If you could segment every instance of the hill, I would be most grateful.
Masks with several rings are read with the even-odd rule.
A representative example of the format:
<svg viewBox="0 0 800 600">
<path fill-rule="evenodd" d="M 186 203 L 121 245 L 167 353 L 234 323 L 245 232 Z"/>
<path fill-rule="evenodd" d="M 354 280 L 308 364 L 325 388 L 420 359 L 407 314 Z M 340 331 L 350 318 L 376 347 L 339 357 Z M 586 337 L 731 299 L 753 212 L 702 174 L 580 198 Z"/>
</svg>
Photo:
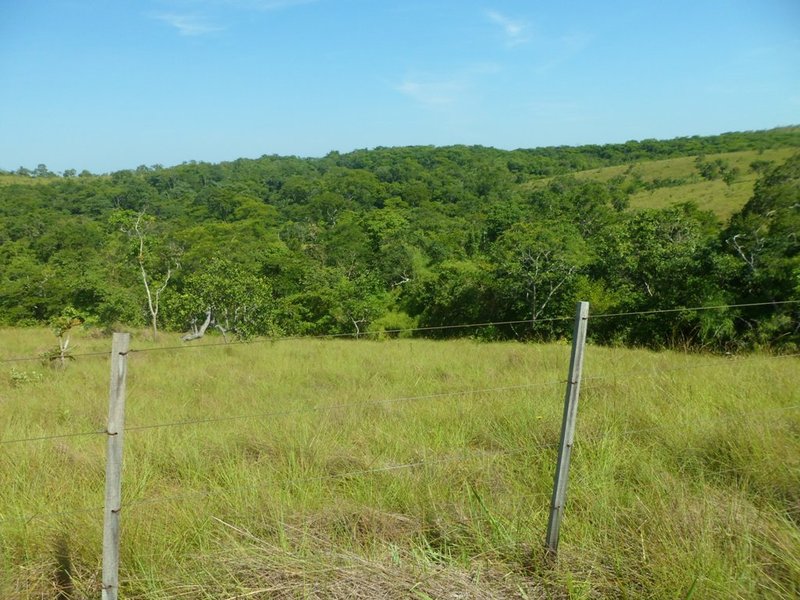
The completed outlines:
<svg viewBox="0 0 800 600">
<path fill-rule="evenodd" d="M 639 312 L 689 306 L 790 300 L 797 297 L 796 213 L 799 129 L 788 129 L 608 145 L 506 151 L 467 146 L 379 148 L 311 159 L 271 156 L 216 164 L 188 163 L 169 168 L 143 166 L 98 177 L 87 173 L 54 176 L 45 166 L 4 176 L 0 191 L 0 323 L 39 324 L 71 315 L 105 326 L 118 322 L 184 331 L 206 323 L 240 336 L 275 334 L 353 334 L 422 325 L 434 334 L 441 325 L 482 322 L 529 322 L 519 327 L 497 327 L 484 334 L 496 338 L 551 339 L 567 335 L 567 329 L 549 317 L 570 312 L 574 300 L 587 297 L 600 311 Z M 605 342 L 669 346 L 677 343 L 707 347 L 797 343 L 791 307 L 778 315 L 731 312 L 712 320 L 677 314 L 631 328 L 609 327 L 603 333 Z"/>
<path fill-rule="evenodd" d="M 606 182 L 621 178 L 639 188 L 630 195 L 630 206 L 634 209 L 648 208 L 659 209 L 690 201 L 703 210 L 711 211 L 725 221 L 742 208 L 752 196 L 755 184 L 766 164 L 780 164 L 797 152 L 798 148 L 776 148 L 767 150 L 750 150 L 706 155 L 700 160 L 706 163 L 720 161 L 734 171 L 734 175 L 728 183 L 721 176 L 708 180 L 699 173 L 697 156 L 643 161 L 634 163 L 575 172 L 575 177 L 582 180 L 592 180 Z M 543 179 L 536 184 L 544 185 L 549 179 Z"/>
</svg>

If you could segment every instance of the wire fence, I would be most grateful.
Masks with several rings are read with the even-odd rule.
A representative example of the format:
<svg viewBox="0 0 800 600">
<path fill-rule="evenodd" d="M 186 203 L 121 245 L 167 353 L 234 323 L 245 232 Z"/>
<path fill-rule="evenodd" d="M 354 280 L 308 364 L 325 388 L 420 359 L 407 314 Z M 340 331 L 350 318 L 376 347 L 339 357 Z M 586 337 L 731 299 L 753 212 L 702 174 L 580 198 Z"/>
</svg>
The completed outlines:
<svg viewBox="0 0 800 600">
<path fill-rule="evenodd" d="M 500 392 L 529 390 L 566 384 L 566 379 L 555 379 L 548 381 L 517 385 L 462 389 L 427 394 L 368 400 L 274 411 L 267 411 L 243 414 L 136 425 L 127 425 L 124 431 L 129 432 L 246 420 L 266 419 L 280 417 L 338 410 L 347 410 L 359 407 L 415 402 L 456 397 L 466 397 Z M 656 367 L 628 370 L 615 374 L 588 376 L 582 378 L 584 391 L 593 389 L 592 384 L 599 382 L 650 378 L 670 373 L 715 368 L 725 365 L 715 361 L 703 364 L 689 365 L 677 367 Z M 106 429 L 49 434 L 20 438 L 0 439 L 0 445 L 5 445 L 54 440 L 59 439 L 105 435 Z M 800 353 L 761 357 L 765 360 L 773 360 L 800 357 Z"/>
<path fill-rule="evenodd" d="M 492 321 L 406 328 L 389 329 L 374 331 L 305 335 L 291 335 L 262 338 L 193 344 L 187 343 L 146 348 L 133 348 L 128 351 L 132 354 L 145 354 L 149 353 L 182 350 L 198 350 L 219 347 L 271 343 L 299 340 L 321 340 L 363 338 L 443 331 L 519 325 L 534 325 L 547 323 L 572 321 L 574 316 L 560 316 L 530 319 Z M 624 312 L 591 314 L 587 317 L 589 321 L 597 319 L 679 313 L 746 308 L 791 305 L 800 304 L 800 298 L 789 300 L 674 308 Z M 42 354 L 0 358 L 0 364 L 43 360 Z M 70 353 L 69 358 L 109 357 L 107 350 L 81 353 Z"/>
<path fill-rule="evenodd" d="M 349 479 L 377 474 L 452 463 L 467 462 L 477 458 L 502 458 L 556 449 L 558 442 L 532 444 L 528 447 L 511 450 L 500 450 L 489 453 L 482 451 L 461 452 L 376 467 L 325 474 L 285 477 L 281 481 L 285 487 L 317 481 L 328 481 L 340 479 Z M 123 510 L 148 505 L 169 504 L 219 496 L 228 493 L 224 488 L 132 499 L 123 503 Z M 45 519 L 99 512 L 103 511 L 103 505 L 93 505 L 69 510 L 50 512 L 39 512 L 23 515 L 0 515 L 0 522 L 30 522 L 36 519 Z M 790 411 L 800 410 L 800 403 L 717 416 L 717 421 L 734 421 Z M 687 423 L 655 425 L 613 432 L 613 436 L 626 438 L 666 430 L 686 431 Z M 585 437 L 578 441 L 581 447 L 590 447 L 604 442 L 612 431 L 607 434 Z M 237 419 L 246 417 L 235 417 L 231 419 L 212 419 L 201 421 L 182 422 L 159 424 L 154 427 L 170 427 Z M 713 469 L 714 475 L 739 471 L 740 466 L 726 469 Z M 295 413 L 287 411 L 279 413 L 265 413 L 260 416 L 281 416 Z M 126 432 L 154 428 L 146 426 L 126 428 Z M 42 439 L 60 439 L 64 435 L 18 441 L 38 441 Z M 682 446 L 682 451 L 705 450 L 697 447 Z M 518 389 L 522 386 L 512 388 L 494 388 L 490 391 Z M 403 397 L 389 401 L 405 401 Z M 93 435 L 105 431 L 78 435 Z M 763 462 L 770 462 L 772 458 L 765 458 Z M 550 496 L 548 491 L 539 495 Z M 364 405 L 360 403 L 345 406 Z"/>
<path fill-rule="evenodd" d="M 467 387 L 414 395 L 407 395 L 302 407 L 129 425 L 124 428 L 125 433 L 190 427 L 240 421 L 266 421 L 328 411 L 351 411 L 370 406 L 401 405 L 434 402 L 447 399 L 477 399 L 488 395 L 495 401 L 505 400 L 520 392 L 555 389 L 568 383 L 563 377 L 544 381 L 485 387 Z M 559 443 L 539 440 L 534 434 L 525 446 L 491 451 L 465 449 L 444 454 L 423 453 L 421 457 L 395 461 L 383 459 L 380 465 L 321 474 L 315 473 L 288 475 L 276 468 L 268 474 L 286 488 L 310 483 L 363 478 L 384 474 L 430 469 L 459 463 L 472 465 L 477 462 L 502 460 L 511 457 L 541 453 L 553 453 Z M 737 357 L 709 360 L 700 355 L 691 357 L 701 362 L 677 366 L 641 365 L 616 373 L 604 373 L 582 377 L 583 389 L 590 392 L 606 382 L 624 383 L 631 380 L 652 379 L 675 374 L 737 365 Z M 227 495 L 229 490 L 219 487 L 168 494 L 125 498 L 121 507 L 123 512 L 182 502 L 204 500 Z M 687 422 L 674 422 L 619 429 L 616 423 L 604 423 L 606 432 L 579 439 L 577 448 L 588 448 L 605 443 L 608 435 L 628 439 L 660 431 L 686 431 Z M 199 350 L 235 344 L 269 343 L 300 339 L 330 339 L 355 337 L 353 333 L 313 336 L 294 336 L 226 343 L 215 343 L 130 349 L 131 355 L 176 350 Z M 105 507 L 99 504 L 66 510 L 43 510 L 20 514 L 0 514 L 0 523 L 29 523 L 33 521 L 102 513 Z M 587 319 L 622 318 L 655 314 L 797 304 L 800 300 L 667 309 L 591 315 Z M 0 440 L 1 447 L 57 440 L 114 435 L 102 429 L 25 436 Z M 391 330 L 383 333 L 394 334 L 559 321 L 569 320 L 574 317 L 558 317 L 549 319 L 491 322 Z M 800 402 L 714 416 L 715 421 L 743 422 L 746 427 L 755 417 L 800 410 Z M 786 360 L 798 357 L 800 353 L 760 356 L 763 361 Z M 742 469 L 736 466 L 725 467 L 721 462 L 720 467 L 710 470 L 715 475 L 734 473 Z M 38 356 L 0 358 L 3 364 L 41 359 Z M 73 357 L 109 357 L 109 352 L 86 352 Z M 531 495 L 542 498 L 550 497 L 550 491 L 532 490 Z M 681 449 L 687 453 L 704 449 L 687 446 Z M 360 333 L 361 338 L 371 334 Z M 320 465 L 311 465 L 311 471 Z M 572 483 L 580 485 L 580 479 Z"/>
</svg>

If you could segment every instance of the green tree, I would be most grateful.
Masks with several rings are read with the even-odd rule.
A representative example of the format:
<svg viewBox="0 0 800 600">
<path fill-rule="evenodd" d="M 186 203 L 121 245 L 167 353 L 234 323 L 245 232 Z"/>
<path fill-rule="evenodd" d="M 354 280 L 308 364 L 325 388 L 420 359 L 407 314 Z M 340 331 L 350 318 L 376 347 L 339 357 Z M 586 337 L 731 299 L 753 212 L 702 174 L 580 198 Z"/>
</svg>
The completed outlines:
<svg viewBox="0 0 800 600">
<path fill-rule="evenodd" d="M 719 225 L 715 217 L 688 203 L 661 210 L 647 210 L 629 214 L 624 220 L 609 228 L 593 244 L 596 257 L 588 272 L 594 280 L 602 282 L 608 312 L 643 312 L 726 303 L 731 298 L 724 291 L 722 283 L 728 265 L 718 254 L 715 235 Z M 597 338 L 658 347 L 676 344 L 695 345 L 706 343 L 705 334 L 717 330 L 719 337 L 731 332 L 730 315 L 722 312 L 704 316 L 690 310 L 686 313 L 671 312 L 620 319 L 599 320 L 593 328 Z M 716 323 L 708 320 L 718 317 Z M 720 338 L 713 343 L 725 341 Z"/>
<path fill-rule="evenodd" d="M 405 293 L 404 305 L 409 315 L 418 315 L 420 327 L 437 327 L 477 323 L 496 320 L 493 310 L 492 296 L 491 265 L 483 260 L 447 260 L 422 273 L 408 284 Z M 431 335 L 463 335 L 465 330 L 432 330 Z"/>
<path fill-rule="evenodd" d="M 145 294 L 148 313 L 154 340 L 158 338 L 158 317 L 161 306 L 161 298 L 169 283 L 175 270 L 179 267 L 179 259 L 182 251 L 158 231 L 156 219 L 143 210 L 138 213 L 126 210 L 118 210 L 111 215 L 111 223 L 119 228 L 131 242 L 128 247 L 137 265 Z"/>
<path fill-rule="evenodd" d="M 721 234 L 722 244 L 738 264 L 728 284 L 737 291 L 738 301 L 742 303 L 786 300 L 796 298 L 797 275 L 800 270 L 800 174 L 800 154 L 796 154 L 783 164 L 769 171 L 756 184 L 753 196 L 739 213 L 732 217 L 729 225 Z M 791 323 L 790 315 L 799 316 L 795 306 L 751 310 L 748 329 L 752 332 L 757 329 L 755 322 L 775 319 L 775 325 L 766 337 L 757 332 L 759 343 L 765 343 L 770 339 L 781 339 L 785 343 L 800 343 L 800 336 Z"/>
<path fill-rule="evenodd" d="M 508 320 L 531 320 L 536 332 L 537 321 L 548 316 L 568 314 L 575 300 L 575 286 L 582 271 L 590 261 L 589 247 L 573 224 L 557 221 L 535 223 L 519 223 L 508 229 L 500 238 L 492 250 L 495 266 L 494 282 L 497 298 Z"/>
<path fill-rule="evenodd" d="M 70 343 L 70 333 L 73 328 L 80 326 L 83 322 L 83 318 L 74 308 L 68 306 L 63 309 L 60 315 L 51 319 L 49 324 L 58 341 L 58 346 L 57 350 L 45 353 L 44 357 L 47 362 L 51 364 L 56 364 L 62 369 L 66 368 L 66 359 L 75 360 L 71 354 Z"/>
<path fill-rule="evenodd" d="M 227 258 L 215 257 L 202 269 L 187 276 L 182 291 L 168 296 L 167 302 L 172 316 L 172 324 L 177 327 L 191 326 L 191 331 L 183 337 L 185 341 L 201 338 L 209 326 L 216 327 L 226 336 L 229 331 L 242 340 L 259 335 L 271 335 L 277 332 L 274 315 L 275 307 L 271 288 L 267 281 L 255 274 L 247 271 Z"/>
</svg>

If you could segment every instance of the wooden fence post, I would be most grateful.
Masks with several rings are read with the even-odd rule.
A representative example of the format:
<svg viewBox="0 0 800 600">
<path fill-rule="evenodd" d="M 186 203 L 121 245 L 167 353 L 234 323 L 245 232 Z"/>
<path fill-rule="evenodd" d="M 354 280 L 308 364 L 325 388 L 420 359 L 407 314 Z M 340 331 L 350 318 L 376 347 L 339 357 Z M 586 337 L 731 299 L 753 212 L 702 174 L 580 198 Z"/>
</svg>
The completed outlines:
<svg viewBox="0 0 800 600">
<path fill-rule="evenodd" d="M 112 341 L 108 424 L 107 429 L 106 482 L 105 493 L 102 579 L 102 600 L 117 600 L 119 587 L 118 575 L 119 567 L 121 493 L 122 458 L 125 408 L 125 393 L 127 362 L 130 340 L 130 333 L 114 333 Z"/>
<path fill-rule="evenodd" d="M 546 539 L 546 548 L 548 557 L 553 558 L 557 555 L 560 527 L 565 505 L 571 451 L 573 446 L 586 335 L 589 310 L 589 302 L 578 302 L 576 311 L 571 355 L 564 407 L 559 447 Z"/>
</svg>

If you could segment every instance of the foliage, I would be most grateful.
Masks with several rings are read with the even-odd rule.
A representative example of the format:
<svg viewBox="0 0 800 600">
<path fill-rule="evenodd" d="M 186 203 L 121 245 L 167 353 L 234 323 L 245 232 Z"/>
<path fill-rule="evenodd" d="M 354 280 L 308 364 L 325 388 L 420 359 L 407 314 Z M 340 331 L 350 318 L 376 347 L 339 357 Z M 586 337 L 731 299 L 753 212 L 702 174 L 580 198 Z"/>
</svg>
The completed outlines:
<svg viewBox="0 0 800 600">
<path fill-rule="evenodd" d="M 128 244 L 123 243 L 123 249 L 127 245 L 128 254 L 132 255 L 138 267 L 144 289 L 154 340 L 158 337 L 158 316 L 161 304 L 161 296 L 167 288 L 174 271 L 179 267 L 179 259 L 182 252 L 177 245 L 167 240 L 158 230 L 157 220 L 146 212 L 146 207 L 137 212 L 123 209 L 112 211 L 109 222 L 127 236 Z"/>
<path fill-rule="evenodd" d="M 9 374 L 9 382 L 12 387 L 18 387 L 40 382 L 44 379 L 42 373 L 35 371 L 30 371 L 19 369 L 12 367 Z"/>
<path fill-rule="evenodd" d="M 190 274 L 184 281 L 183 290 L 168 297 L 167 303 L 174 328 L 186 328 L 191 324 L 196 325 L 207 313 L 215 324 L 225 332 L 230 331 L 240 339 L 248 339 L 257 335 L 271 335 L 277 332 L 274 316 L 274 303 L 268 283 L 254 274 L 245 272 L 241 267 L 224 258 L 216 257 L 203 270 Z"/>
<path fill-rule="evenodd" d="M 75 360 L 70 345 L 70 334 L 71 330 L 81 325 L 84 321 L 80 313 L 70 306 L 68 306 L 57 316 L 50 319 L 49 323 L 51 329 L 56 336 L 58 341 L 58 347 L 54 349 L 42 353 L 41 357 L 45 365 L 57 366 L 63 369 L 66 367 L 66 360 Z"/>
<path fill-rule="evenodd" d="M 183 330 L 206 319 L 242 338 L 273 333 L 361 335 L 402 314 L 423 327 L 522 320 L 537 321 L 536 326 L 496 327 L 490 337 L 555 339 L 568 334 L 568 324 L 549 319 L 571 314 L 575 300 L 589 298 L 606 312 L 641 312 L 707 304 L 789 300 L 798 296 L 797 230 L 798 178 L 790 174 L 798 158 L 781 165 L 773 161 L 800 145 L 800 129 L 788 129 L 608 145 L 505 151 L 474 146 L 379 148 L 310 159 L 271 156 L 216 164 L 192 162 L 168 168 L 157 165 L 99 176 L 69 171 L 59 178 L 43 167 L 1 177 L 0 201 L 0 324 L 46 323 L 68 306 L 103 326 L 119 323 Z M 796 344 L 795 312 L 769 309 L 702 316 L 679 312 L 624 322 L 611 320 L 595 330 L 596 339 L 616 343 L 715 348 Z M 749 204 L 724 224 L 692 203 L 678 201 L 641 211 L 640 194 L 679 193 L 687 186 L 706 185 L 733 207 L 747 176 L 748 185 L 761 176 Z M 457 329 L 432 329 L 428 336 L 468 335 L 473 332 Z M 674 158 L 676 169 L 652 161 Z"/>
</svg>

